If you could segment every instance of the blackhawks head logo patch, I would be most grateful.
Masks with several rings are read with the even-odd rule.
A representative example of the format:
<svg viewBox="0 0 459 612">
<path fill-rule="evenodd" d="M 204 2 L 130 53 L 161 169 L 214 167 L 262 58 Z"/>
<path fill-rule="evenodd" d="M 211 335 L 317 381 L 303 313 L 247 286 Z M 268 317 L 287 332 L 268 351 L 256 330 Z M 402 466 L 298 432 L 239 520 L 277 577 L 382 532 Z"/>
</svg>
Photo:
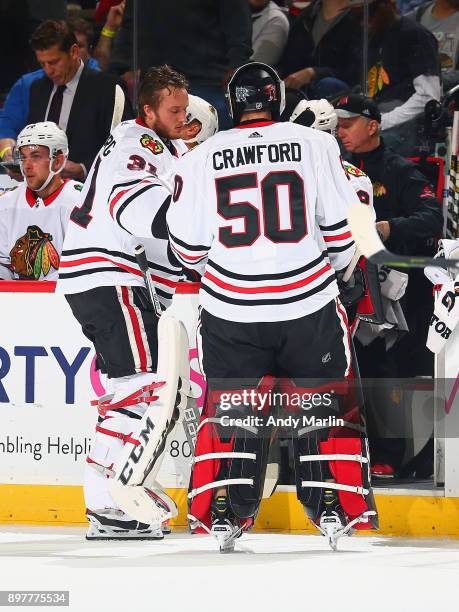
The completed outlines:
<svg viewBox="0 0 459 612">
<path fill-rule="evenodd" d="M 161 154 L 164 150 L 164 145 L 160 141 L 155 139 L 147 134 L 143 134 L 140 140 L 141 146 L 150 150 L 154 154 Z"/>
<path fill-rule="evenodd" d="M 37 225 L 28 226 L 26 234 L 17 239 L 15 244 L 10 253 L 11 268 L 13 272 L 17 273 L 21 279 L 30 280 L 39 280 L 42 274 L 47 276 L 51 268 L 58 270 L 59 264 L 59 256 L 55 248 L 52 243 L 52 235 L 48 233 L 44 233 Z"/>
<path fill-rule="evenodd" d="M 373 192 L 375 197 L 381 197 L 386 195 L 387 194 L 387 190 L 385 186 L 379 182 L 374 182 L 373 185 Z"/>
<path fill-rule="evenodd" d="M 347 173 L 355 177 L 359 177 L 366 176 L 366 174 L 361 170 L 355 166 L 354 165 L 345 163 L 344 166 Z"/>
</svg>

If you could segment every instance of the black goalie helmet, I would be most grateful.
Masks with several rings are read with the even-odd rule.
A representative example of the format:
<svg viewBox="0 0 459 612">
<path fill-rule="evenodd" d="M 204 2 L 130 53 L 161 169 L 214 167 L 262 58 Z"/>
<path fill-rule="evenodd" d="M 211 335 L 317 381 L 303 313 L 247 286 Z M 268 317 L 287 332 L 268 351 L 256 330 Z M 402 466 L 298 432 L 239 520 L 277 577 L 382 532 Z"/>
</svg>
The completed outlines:
<svg viewBox="0 0 459 612">
<path fill-rule="evenodd" d="M 230 115 L 235 125 L 239 123 L 243 112 L 264 110 L 270 112 L 274 120 L 278 120 L 285 106 L 285 88 L 284 83 L 274 69 L 268 65 L 260 62 L 252 62 L 239 67 L 234 73 L 230 79 L 227 86 L 226 99 Z"/>
</svg>

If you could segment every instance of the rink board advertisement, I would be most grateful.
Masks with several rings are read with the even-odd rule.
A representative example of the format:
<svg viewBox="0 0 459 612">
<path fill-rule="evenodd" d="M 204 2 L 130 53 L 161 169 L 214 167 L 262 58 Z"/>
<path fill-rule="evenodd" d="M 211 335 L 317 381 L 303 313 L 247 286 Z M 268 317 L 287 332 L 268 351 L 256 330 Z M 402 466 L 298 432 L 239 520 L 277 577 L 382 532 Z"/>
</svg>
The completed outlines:
<svg viewBox="0 0 459 612">
<path fill-rule="evenodd" d="M 54 283 L 41 283 L 42 292 L 10 292 L 12 287 L 21 289 L 25 283 L 1 283 L 0 298 L 1 309 L 0 334 L 0 484 L 81 485 L 86 456 L 89 450 L 97 418 L 97 408 L 90 405 L 91 401 L 104 394 L 103 381 L 95 368 L 95 354 L 91 343 L 83 334 L 64 297 L 53 292 Z M 168 451 L 158 478 L 165 487 L 180 488 L 187 486 L 190 471 L 191 451 L 185 437 L 182 425 L 178 424 L 169 442 Z M 192 353 L 191 365 L 197 368 L 197 362 Z M 195 383 L 193 388 L 199 392 L 200 385 Z M 194 373 L 194 379 L 199 381 L 199 375 Z"/>
</svg>

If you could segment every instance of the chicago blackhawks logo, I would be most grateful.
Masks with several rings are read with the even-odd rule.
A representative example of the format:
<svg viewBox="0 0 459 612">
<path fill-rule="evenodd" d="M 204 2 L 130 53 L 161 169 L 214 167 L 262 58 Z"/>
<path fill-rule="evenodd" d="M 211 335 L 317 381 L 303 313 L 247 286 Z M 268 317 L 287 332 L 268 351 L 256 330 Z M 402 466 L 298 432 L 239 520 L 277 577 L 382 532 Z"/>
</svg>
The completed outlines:
<svg viewBox="0 0 459 612">
<path fill-rule="evenodd" d="M 18 274 L 21 279 L 32 280 L 39 280 L 41 275 L 47 276 L 51 268 L 58 270 L 59 262 L 59 256 L 52 242 L 53 237 L 50 233 L 44 233 L 37 225 L 28 226 L 26 234 L 18 238 L 10 253 L 11 269 Z"/>
<path fill-rule="evenodd" d="M 368 73 L 368 96 L 373 97 L 381 91 L 385 86 L 390 84 L 390 78 L 381 61 L 380 61 L 373 65 L 370 69 Z"/>
<path fill-rule="evenodd" d="M 385 186 L 379 182 L 374 182 L 373 185 L 373 192 L 375 197 L 381 197 L 386 195 L 387 194 L 387 190 Z"/>
<path fill-rule="evenodd" d="M 344 164 L 345 171 L 349 174 L 355 177 L 359 177 L 366 176 L 366 174 L 361 170 L 355 166 L 351 164 Z"/>
<path fill-rule="evenodd" d="M 140 140 L 141 146 L 150 150 L 154 154 L 161 154 L 164 150 L 164 145 L 159 141 L 147 134 L 143 134 Z"/>
</svg>

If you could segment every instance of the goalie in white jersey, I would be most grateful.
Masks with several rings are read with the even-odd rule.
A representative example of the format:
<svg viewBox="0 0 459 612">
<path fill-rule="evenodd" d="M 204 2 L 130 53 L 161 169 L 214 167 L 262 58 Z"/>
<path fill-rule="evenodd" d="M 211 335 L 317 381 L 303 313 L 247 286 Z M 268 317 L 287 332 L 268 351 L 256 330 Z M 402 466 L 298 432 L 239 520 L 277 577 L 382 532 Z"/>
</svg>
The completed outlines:
<svg viewBox="0 0 459 612">
<path fill-rule="evenodd" d="M 174 165 L 181 152 L 187 150 L 180 138 L 184 126 L 188 102 L 187 83 L 184 77 L 167 66 L 148 69 L 139 89 L 139 117 L 135 120 L 123 122 L 111 134 L 99 152 L 88 176 L 79 203 L 72 212 L 61 261 L 58 289 L 64 293 L 86 336 L 94 343 L 99 368 L 108 375 L 107 396 L 99 400 L 99 421 L 87 463 L 84 486 L 90 524 L 87 539 L 134 538 L 161 539 L 161 525 L 136 521 L 121 511 L 111 488 L 117 475 L 116 461 L 129 446 L 141 448 L 135 437 L 148 404 L 156 393 L 151 387 L 157 367 L 157 334 L 158 320 L 148 295 L 133 249 L 141 242 L 145 248 L 150 275 L 162 306 L 167 306 L 181 277 L 181 266 L 169 247 L 165 218 L 170 199 L 169 186 L 175 173 Z M 158 504 L 167 510 L 171 501 L 159 490 Z M 173 423 L 168 419 L 164 439 Z"/>
<path fill-rule="evenodd" d="M 27 125 L 19 134 L 15 152 L 19 156 L 21 172 L 24 178 L 23 182 L 1 193 L 0 236 L 0 280 L 57 280 L 59 260 L 70 213 L 78 200 L 82 185 L 74 180 L 63 180 L 60 174 L 65 164 L 68 153 L 68 144 L 66 135 L 53 121 Z"/>
<path fill-rule="evenodd" d="M 286 395 L 331 392 L 347 414 L 356 413 L 354 392 L 347 383 L 352 373 L 350 336 L 345 312 L 340 302 L 335 272 L 347 268 L 356 249 L 346 219 L 347 207 L 358 199 L 343 170 L 336 141 L 330 135 L 290 123 L 278 123 L 284 100 L 283 85 L 274 69 L 257 62 L 240 67 L 229 81 L 227 95 L 235 129 L 214 136 L 178 162 L 174 198 L 166 216 L 172 248 L 183 264 L 202 273 L 201 306 L 202 362 L 208 385 L 207 401 L 199 429 L 189 493 L 191 528 L 211 532 L 219 538 L 221 551 L 232 549 L 236 537 L 253 524 L 262 495 L 269 441 L 269 422 L 245 421 L 246 417 L 261 415 L 259 402 L 239 400 L 247 390 L 268 398 L 276 384 Z M 330 428 L 303 427 L 292 432 L 298 496 L 314 524 L 336 545 L 336 539 L 352 527 L 371 529 L 375 520 L 368 477 L 366 439 L 340 427 L 332 436 Z M 245 418 L 226 422 L 224 416 Z M 352 425 L 362 431 L 360 421 Z"/>
</svg>

